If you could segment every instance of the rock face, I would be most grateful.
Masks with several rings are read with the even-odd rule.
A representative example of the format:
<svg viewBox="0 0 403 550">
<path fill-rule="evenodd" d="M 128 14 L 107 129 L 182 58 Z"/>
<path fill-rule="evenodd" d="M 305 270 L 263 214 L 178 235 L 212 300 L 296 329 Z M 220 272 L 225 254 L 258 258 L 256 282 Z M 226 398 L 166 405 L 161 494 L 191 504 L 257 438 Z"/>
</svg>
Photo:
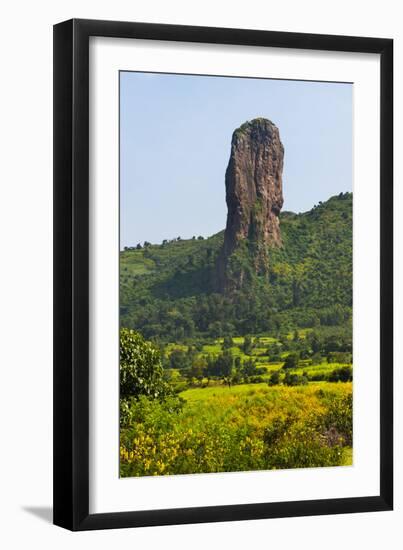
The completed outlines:
<svg viewBox="0 0 403 550">
<path fill-rule="evenodd" d="M 268 119 L 258 118 L 244 124 L 233 133 L 230 158 L 225 177 L 226 199 L 228 210 L 223 249 L 218 260 L 218 276 L 220 291 L 227 291 L 242 287 L 246 277 L 252 273 L 259 275 L 266 275 L 268 271 L 268 248 L 272 246 L 281 246 L 281 237 L 279 221 L 279 214 L 283 204 L 282 177 L 284 149 L 280 139 L 278 128 Z"/>
</svg>

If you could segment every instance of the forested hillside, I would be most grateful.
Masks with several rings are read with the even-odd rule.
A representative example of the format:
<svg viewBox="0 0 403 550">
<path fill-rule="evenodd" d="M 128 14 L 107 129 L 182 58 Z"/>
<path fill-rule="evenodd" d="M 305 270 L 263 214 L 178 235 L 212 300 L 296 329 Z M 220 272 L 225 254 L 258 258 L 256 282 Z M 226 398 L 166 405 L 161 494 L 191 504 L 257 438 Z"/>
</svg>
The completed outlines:
<svg viewBox="0 0 403 550">
<path fill-rule="evenodd" d="M 352 303 L 352 193 L 342 193 L 314 206 L 310 211 L 300 214 L 285 212 L 280 214 L 282 246 L 268 249 L 269 267 L 268 274 L 259 276 L 249 264 L 247 251 L 238 250 L 236 260 L 247 275 L 243 288 L 228 294 L 217 291 L 217 259 L 223 244 L 224 232 L 205 238 L 196 236 L 186 241 L 178 237 L 159 244 L 144 243 L 127 248 L 120 253 L 120 294 L 121 326 L 139 330 L 145 338 L 176 342 L 198 336 L 218 337 L 234 334 L 240 335 L 266 333 L 276 334 L 299 327 L 315 327 L 321 325 L 345 325 L 350 323 Z"/>
</svg>

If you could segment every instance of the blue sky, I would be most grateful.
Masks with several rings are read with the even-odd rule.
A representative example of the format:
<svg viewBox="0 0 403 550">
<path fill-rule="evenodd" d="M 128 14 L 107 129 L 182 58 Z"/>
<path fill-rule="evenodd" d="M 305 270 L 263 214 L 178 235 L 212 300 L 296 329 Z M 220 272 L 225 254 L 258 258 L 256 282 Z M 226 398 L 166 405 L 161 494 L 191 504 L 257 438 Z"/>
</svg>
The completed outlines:
<svg viewBox="0 0 403 550">
<path fill-rule="evenodd" d="M 224 176 L 230 153 L 231 136 L 234 130 L 247 120 L 259 117 L 268 118 L 278 126 L 285 151 L 283 179 L 284 210 L 302 212 L 338 193 L 352 190 L 352 84 L 144 73 L 120 72 L 120 157 L 121 247 L 134 245 L 145 240 L 155 243 L 180 236 L 187 239 L 195 235 L 209 236 L 225 228 L 226 212 Z"/>
</svg>

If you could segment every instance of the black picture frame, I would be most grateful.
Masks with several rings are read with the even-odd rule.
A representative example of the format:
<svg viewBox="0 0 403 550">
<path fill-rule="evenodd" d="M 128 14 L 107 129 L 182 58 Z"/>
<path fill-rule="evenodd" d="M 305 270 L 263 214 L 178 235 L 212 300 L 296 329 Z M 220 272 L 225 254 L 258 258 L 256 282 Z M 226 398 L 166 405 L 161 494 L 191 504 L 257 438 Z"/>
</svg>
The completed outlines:
<svg viewBox="0 0 403 550">
<path fill-rule="evenodd" d="M 321 35 L 222 28 L 215 28 L 73 19 L 54 26 L 54 524 L 72 530 L 84 530 L 224 521 L 391 510 L 393 506 L 393 219 L 393 39 Z M 350 52 L 377 53 L 381 56 L 380 179 L 381 216 L 380 301 L 380 493 L 372 496 L 336 499 L 247 504 L 93 514 L 89 513 L 89 224 L 89 42 L 91 36 L 141 39 Z"/>
</svg>

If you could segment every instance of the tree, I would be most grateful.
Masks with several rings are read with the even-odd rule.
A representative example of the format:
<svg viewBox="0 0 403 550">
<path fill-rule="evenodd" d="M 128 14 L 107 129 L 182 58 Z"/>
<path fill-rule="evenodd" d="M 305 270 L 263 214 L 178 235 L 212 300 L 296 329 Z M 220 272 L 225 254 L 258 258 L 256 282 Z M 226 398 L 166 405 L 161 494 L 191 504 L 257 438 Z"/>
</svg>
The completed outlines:
<svg viewBox="0 0 403 550">
<path fill-rule="evenodd" d="M 317 352 L 313 354 L 311 360 L 312 365 L 317 365 L 321 364 L 323 360 L 322 355 L 318 352 Z"/>
<path fill-rule="evenodd" d="M 290 342 L 287 334 L 282 334 L 279 339 L 282 347 L 283 352 L 284 351 L 288 351 L 290 348 Z"/>
<path fill-rule="evenodd" d="M 248 335 L 246 335 L 244 339 L 244 341 L 242 345 L 242 351 L 247 355 L 251 353 L 253 347 L 252 338 Z"/>
<path fill-rule="evenodd" d="M 333 370 L 331 374 L 329 375 L 328 380 L 331 382 L 337 382 L 339 381 L 344 382 L 351 381 L 352 379 L 352 368 L 348 366 L 347 366 L 337 369 Z"/>
<path fill-rule="evenodd" d="M 169 359 L 169 366 L 171 369 L 184 370 L 191 368 L 191 363 L 192 357 L 188 352 L 181 349 L 174 349 L 171 353 Z"/>
<path fill-rule="evenodd" d="M 269 357 L 269 361 L 272 362 L 281 362 L 281 346 L 276 343 L 274 343 L 267 348 L 266 353 Z"/>
<path fill-rule="evenodd" d="M 207 365 L 205 369 L 205 376 L 206 376 L 208 380 L 208 385 L 209 383 L 211 378 L 215 378 L 217 376 L 216 372 L 215 359 L 213 356 L 209 355 L 207 357 Z"/>
<path fill-rule="evenodd" d="M 199 341 L 199 340 L 195 342 L 194 346 L 196 351 L 198 352 L 202 352 L 203 350 L 203 341 Z"/>
<path fill-rule="evenodd" d="M 300 376 L 294 373 L 287 372 L 284 379 L 284 384 L 288 386 L 305 385 L 309 382 L 305 376 Z"/>
<path fill-rule="evenodd" d="M 247 377 L 255 375 L 259 373 L 259 371 L 257 367 L 256 366 L 256 362 L 251 358 L 243 362 L 242 367 L 242 371 L 243 375 Z"/>
<path fill-rule="evenodd" d="M 209 324 L 208 329 L 208 331 L 211 337 L 216 338 L 217 338 L 221 337 L 222 333 L 222 327 L 221 322 L 217 321 L 214 322 Z"/>
<path fill-rule="evenodd" d="M 223 350 L 228 349 L 230 349 L 232 346 L 233 348 L 233 340 L 231 336 L 224 336 L 222 347 Z"/>
<path fill-rule="evenodd" d="M 235 373 L 234 364 L 234 359 L 230 350 L 226 350 L 215 359 L 210 359 L 206 371 L 208 376 L 213 376 L 218 378 L 222 378 L 229 386 L 231 385 L 232 377 Z"/>
<path fill-rule="evenodd" d="M 352 362 L 352 358 L 351 353 L 343 352 L 329 352 L 327 358 L 328 363 L 350 363 Z"/>
<path fill-rule="evenodd" d="M 322 343 L 317 333 L 313 332 L 308 335 L 308 340 L 309 340 L 312 351 L 314 354 L 320 352 L 322 348 Z"/>
<path fill-rule="evenodd" d="M 280 382 L 280 375 L 278 369 L 271 374 L 271 375 L 269 379 L 269 385 L 271 386 L 278 385 Z"/>
<path fill-rule="evenodd" d="M 207 368 L 207 362 L 205 358 L 203 356 L 199 357 L 196 356 L 193 360 L 190 370 L 188 372 L 189 377 L 197 380 L 201 382 L 203 378 Z"/>
<path fill-rule="evenodd" d="M 164 371 L 164 380 L 173 384 L 180 382 L 182 379 L 180 372 L 176 370 L 168 369 Z"/>
<path fill-rule="evenodd" d="M 121 398 L 137 397 L 144 395 L 155 398 L 159 398 L 163 397 L 169 393 L 169 387 L 163 378 L 163 368 L 159 351 L 151 342 L 147 342 L 141 335 L 133 330 L 122 328 L 120 331 L 120 394 Z"/>
<path fill-rule="evenodd" d="M 299 355 L 296 353 L 290 353 L 285 359 L 285 363 L 284 361 L 283 368 L 286 369 L 297 368 L 299 363 Z"/>
</svg>

